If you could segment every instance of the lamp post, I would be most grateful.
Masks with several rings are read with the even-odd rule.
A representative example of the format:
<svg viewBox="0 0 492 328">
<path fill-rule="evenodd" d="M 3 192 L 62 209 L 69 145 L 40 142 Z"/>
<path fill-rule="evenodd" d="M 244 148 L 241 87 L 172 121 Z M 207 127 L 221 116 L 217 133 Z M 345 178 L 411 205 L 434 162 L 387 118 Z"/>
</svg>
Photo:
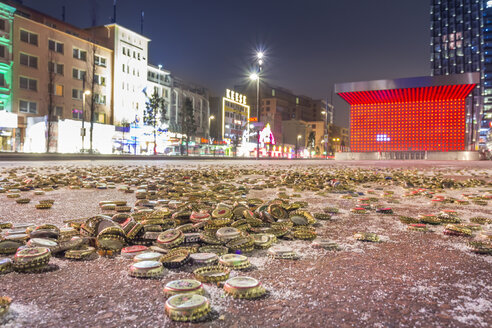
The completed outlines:
<svg viewBox="0 0 492 328">
<path fill-rule="evenodd" d="M 328 157 L 328 132 L 327 119 L 328 113 L 325 109 L 325 111 L 322 111 L 321 114 L 324 114 L 324 119 L 325 117 L 324 124 L 324 136 L 323 140 L 325 145 L 324 144 L 325 154 L 326 160 Z"/>
<path fill-rule="evenodd" d="M 210 144 L 211 132 L 210 134 L 211 126 L 211 120 L 214 120 L 215 118 L 214 114 L 213 116 L 212 114 L 208 119 L 208 140 Z"/>
<path fill-rule="evenodd" d="M 83 92 L 83 96 L 82 113 L 82 127 L 81 131 L 82 143 L 82 152 L 84 152 L 84 138 L 86 133 L 85 132 L 85 96 L 91 94 L 90 90 L 86 90 Z M 85 83 L 85 80 L 84 81 Z"/>
<path fill-rule="evenodd" d="M 262 69 L 264 54 L 263 52 L 259 51 L 256 53 L 257 67 L 257 72 L 251 74 L 249 78 L 253 81 L 256 81 L 256 110 L 257 122 L 259 125 L 260 121 L 260 102 L 261 104 L 260 95 L 260 77 Z M 257 155 L 256 153 L 257 161 L 259 158 L 259 131 L 257 131 L 256 139 L 257 147 Z M 257 127 L 257 130 L 259 130 L 259 127 Z"/>
<path fill-rule="evenodd" d="M 296 143 L 296 158 L 300 157 L 298 155 L 299 144 L 299 141 L 302 137 L 303 136 L 299 134 L 298 136 L 297 134 Z"/>
</svg>

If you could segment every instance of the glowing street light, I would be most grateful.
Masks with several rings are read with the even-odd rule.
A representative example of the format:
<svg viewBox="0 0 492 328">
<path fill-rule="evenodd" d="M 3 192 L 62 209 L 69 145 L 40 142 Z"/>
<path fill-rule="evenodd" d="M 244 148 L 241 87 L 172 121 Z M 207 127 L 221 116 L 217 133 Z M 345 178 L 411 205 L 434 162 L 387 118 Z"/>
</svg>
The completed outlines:
<svg viewBox="0 0 492 328">
<path fill-rule="evenodd" d="M 261 104 L 260 97 L 260 76 L 262 69 L 264 54 L 261 50 L 256 52 L 257 64 L 257 72 L 250 73 L 250 77 L 249 77 L 251 81 L 256 81 L 256 85 L 257 91 L 256 99 L 257 103 L 256 102 L 257 120 L 258 124 L 261 122 L 260 117 L 260 102 Z M 257 152 L 257 159 L 259 159 L 259 153 L 260 155 L 259 149 L 260 145 L 259 140 L 259 132 L 257 135 L 257 148 L 256 146 Z"/>
<path fill-rule="evenodd" d="M 299 134 L 298 136 L 297 134 L 296 143 L 296 158 L 298 158 L 298 151 L 299 145 L 299 141 L 302 137 L 303 136 Z"/>
<path fill-rule="evenodd" d="M 328 129 L 327 122 L 328 112 L 324 110 L 320 112 L 322 113 L 320 114 L 324 115 L 325 120 L 324 125 L 324 141 L 325 145 L 324 146 L 325 150 L 326 158 L 328 158 Z"/>
<path fill-rule="evenodd" d="M 210 134 L 211 124 L 211 120 L 213 120 L 216 118 L 214 117 L 216 116 L 212 115 L 208 118 L 209 130 L 209 138 L 208 138 L 210 141 Z"/>
</svg>

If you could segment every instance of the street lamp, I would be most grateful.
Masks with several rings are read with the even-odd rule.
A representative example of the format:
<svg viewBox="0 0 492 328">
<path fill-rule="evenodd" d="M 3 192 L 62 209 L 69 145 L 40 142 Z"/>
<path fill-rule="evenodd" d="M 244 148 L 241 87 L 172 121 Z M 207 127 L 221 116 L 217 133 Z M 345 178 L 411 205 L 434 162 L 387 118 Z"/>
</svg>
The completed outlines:
<svg viewBox="0 0 492 328">
<path fill-rule="evenodd" d="M 303 136 L 299 134 L 298 136 L 297 134 L 296 143 L 296 158 L 300 157 L 298 155 L 299 141 L 302 137 Z"/>
<path fill-rule="evenodd" d="M 324 145 L 325 151 L 326 159 L 328 159 L 328 131 L 327 122 L 328 112 L 326 111 L 321 111 L 321 114 L 323 114 L 325 119 L 324 126 L 324 139 L 325 147 Z"/>
<path fill-rule="evenodd" d="M 81 131 L 82 141 L 82 153 L 84 150 L 84 145 L 85 129 L 84 125 L 85 123 L 85 96 L 91 94 L 91 92 L 90 90 L 86 90 L 83 92 L 83 96 L 82 113 L 82 127 Z"/>
<path fill-rule="evenodd" d="M 259 83 L 260 79 L 259 74 L 255 73 L 251 73 L 250 76 L 250 80 L 252 81 L 256 81 L 256 111 L 257 121 L 258 125 L 260 121 L 259 118 L 259 112 L 260 114 L 259 107 L 260 100 L 259 89 Z M 257 126 L 257 132 L 256 136 L 257 144 L 257 159 L 259 159 L 259 126 Z"/>
<path fill-rule="evenodd" d="M 260 74 L 261 74 L 264 56 L 264 52 L 260 51 L 256 51 L 257 68 L 257 72 L 253 72 L 249 77 L 251 81 L 256 81 L 256 92 L 257 90 L 256 99 L 257 122 L 259 125 L 260 121 L 260 102 L 261 104 L 260 97 Z M 259 158 L 259 145 L 260 147 L 259 138 L 259 126 L 258 126 L 256 138 L 257 144 L 257 152 L 256 156 L 258 160 Z"/>
<path fill-rule="evenodd" d="M 211 120 L 214 120 L 215 118 L 214 114 L 213 116 L 212 114 L 208 119 L 208 127 L 209 125 L 208 134 L 209 143 L 210 143 L 211 135 L 210 131 L 211 129 Z"/>
</svg>

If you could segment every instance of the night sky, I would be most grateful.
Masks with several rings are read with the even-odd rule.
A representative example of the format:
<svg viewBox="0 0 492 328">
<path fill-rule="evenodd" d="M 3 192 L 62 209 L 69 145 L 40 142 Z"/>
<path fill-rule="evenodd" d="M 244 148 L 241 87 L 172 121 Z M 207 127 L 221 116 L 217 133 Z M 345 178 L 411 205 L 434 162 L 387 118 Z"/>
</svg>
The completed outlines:
<svg viewBox="0 0 492 328">
<path fill-rule="evenodd" d="M 379 79 L 429 75 L 430 13 L 429 0 L 240 0 L 174 0 L 117 0 L 117 23 L 140 33 L 141 10 L 145 11 L 144 34 L 151 39 L 149 60 L 154 64 L 161 64 L 175 75 L 209 88 L 212 95 L 222 95 L 225 88 L 230 88 L 246 79 L 251 68 L 255 49 L 260 48 L 266 51 L 265 79 L 272 83 L 314 98 L 331 98 L 333 83 Z M 23 4 L 61 19 L 62 6 L 66 5 L 66 21 L 80 27 L 91 26 L 94 11 L 97 17 L 97 25 L 109 24 L 113 11 L 113 0 L 24 0 Z M 335 95 L 335 123 L 348 126 L 348 107 Z"/>
</svg>

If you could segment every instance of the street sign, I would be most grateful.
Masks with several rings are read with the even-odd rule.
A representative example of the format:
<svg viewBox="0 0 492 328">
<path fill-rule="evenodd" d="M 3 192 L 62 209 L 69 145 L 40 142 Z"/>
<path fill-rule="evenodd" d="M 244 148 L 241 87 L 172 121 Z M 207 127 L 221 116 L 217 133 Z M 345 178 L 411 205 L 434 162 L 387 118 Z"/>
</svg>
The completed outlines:
<svg viewBox="0 0 492 328">
<path fill-rule="evenodd" d="M 256 117 L 250 117 L 249 120 L 249 122 L 258 122 L 258 118 Z"/>
</svg>

